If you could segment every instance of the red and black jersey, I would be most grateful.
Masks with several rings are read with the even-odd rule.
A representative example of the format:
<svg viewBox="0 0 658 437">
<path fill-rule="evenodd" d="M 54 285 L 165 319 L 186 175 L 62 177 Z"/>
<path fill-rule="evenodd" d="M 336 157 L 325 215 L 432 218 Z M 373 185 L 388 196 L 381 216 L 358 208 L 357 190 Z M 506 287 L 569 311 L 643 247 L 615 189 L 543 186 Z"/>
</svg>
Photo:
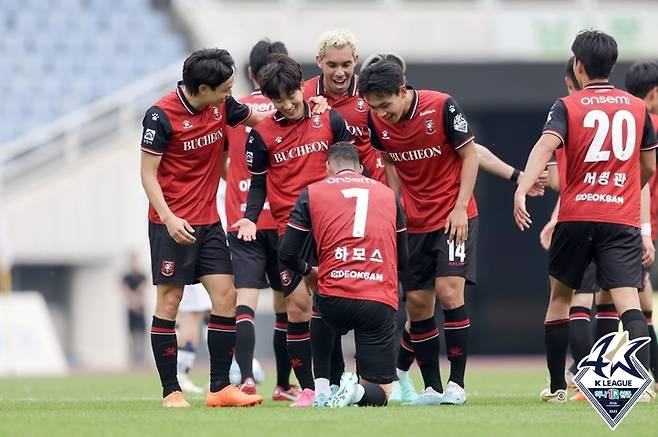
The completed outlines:
<svg viewBox="0 0 658 437">
<path fill-rule="evenodd" d="M 658 173 L 653 175 L 649 182 L 651 198 L 650 199 L 651 209 L 650 207 L 651 213 L 652 240 L 656 241 L 658 234 Z M 651 113 L 649 113 L 653 126 L 656 131 L 658 137 L 658 115 Z"/>
<path fill-rule="evenodd" d="M 312 114 L 308 103 L 304 102 L 304 117 L 296 121 L 288 120 L 279 112 L 257 124 L 249 133 L 246 148 L 246 161 L 251 175 L 267 174 L 267 194 L 272 214 L 278 226 L 279 233 L 283 234 L 291 211 L 300 192 L 310 184 L 326 178 L 326 160 L 329 147 L 338 141 L 350 141 L 351 137 L 346 128 L 344 119 L 336 112 L 331 110 L 321 114 Z"/>
<path fill-rule="evenodd" d="M 565 155 L 564 164 L 565 171 L 564 184 L 560 186 L 561 197 L 558 221 L 588 221 L 620 224 L 640 227 L 640 152 L 658 147 L 655 133 L 644 102 L 628 93 L 606 83 L 590 85 L 572 95 L 558 99 L 551 108 L 543 132 L 557 136 L 561 140 Z"/>
<path fill-rule="evenodd" d="M 141 150 L 147 153 L 162 156 L 157 172 L 157 177 L 166 202 L 173 214 L 188 221 L 192 225 L 204 225 L 219 222 L 216 197 L 222 170 L 222 157 L 225 147 L 225 129 L 227 125 L 236 126 L 249 118 L 251 114 L 250 107 L 241 104 L 231 97 L 219 106 L 209 106 L 199 111 L 194 108 L 185 97 L 182 90 L 182 82 L 179 82 L 176 90 L 166 95 L 156 102 L 146 113 L 142 123 L 143 127 Z M 154 208 L 150 205 L 148 219 L 154 223 L 162 223 Z"/>
<path fill-rule="evenodd" d="M 368 120 L 373 147 L 389 154 L 401 181 L 401 196 L 406 212 L 408 233 L 425 233 L 444 228 L 448 216 L 454 208 L 459 193 L 462 161 L 456 150 L 471 142 L 474 137 L 461 110 L 453 98 L 446 94 L 425 90 L 410 89 L 413 99 L 410 109 L 395 125 L 369 111 Z M 471 198 L 467 209 L 468 219 L 478 215 L 475 199 Z"/>
<path fill-rule="evenodd" d="M 246 126 L 240 126 L 226 129 L 226 136 L 228 144 L 229 164 L 227 174 L 226 200 L 225 200 L 227 220 L 229 226 L 243 217 L 246 209 L 247 195 L 250 186 L 251 178 L 245 159 L 245 146 L 250 128 Z M 268 112 L 275 109 L 272 103 L 257 89 L 249 95 L 241 99 L 240 102 L 250 107 L 252 111 Z M 258 230 L 276 229 L 276 223 L 271 215 L 269 201 L 265 203 L 257 224 Z"/>
<path fill-rule="evenodd" d="M 317 247 L 319 264 L 318 277 L 318 291 L 321 295 L 380 302 L 397 309 L 398 298 L 397 233 L 405 230 L 404 215 L 393 191 L 383 184 L 352 171 L 344 171 L 334 176 L 312 184 L 302 192 L 291 214 L 288 226 L 301 231 L 312 231 Z"/>
<path fill-rule="evenodd" d="M 317 76 L 304 82 L 304 97 L 307 101 L 310 97 L 319 96 L 324 96 L 332 108 L 342 115 L 346 122 L 348 130 L 351 134 L 358 151 L 365 172 L 368 176 L 386 184 L 385 167 L 381 152 L 373 149 L 370 144 L 370 139 L 367 122 L 368 105 L 358 94 L 358 76 L 354 74 L 346 93 L 338 98 L 334 98 L 326 92 L 323 83 L 323 75 Z"/>
</svg>

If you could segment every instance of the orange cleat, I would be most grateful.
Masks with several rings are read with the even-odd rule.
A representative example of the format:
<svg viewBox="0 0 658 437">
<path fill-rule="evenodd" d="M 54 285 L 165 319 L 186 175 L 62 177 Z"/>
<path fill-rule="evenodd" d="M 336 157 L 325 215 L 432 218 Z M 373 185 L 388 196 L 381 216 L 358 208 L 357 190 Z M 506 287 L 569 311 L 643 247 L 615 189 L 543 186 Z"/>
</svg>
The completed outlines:
<svg viewBox="0 0 658 437">
<path fill-rule="evenodd" d="M 585 401 L 586 399 L 586 398 L 583 393 L 579 390 L 577 389 L 575 393 L 572 397 L 569 398 L 570 401 Z"/>
<path fill-rule="evenodd" d="M 259 395 L 252 395 L 244 393 L 236 385 L 229 385 L 217 392 L 209 392 L 206 399 L 206 405 L 210 407 L 250 407 L 263 403 L 263 398 Z"/>
<path fill-rule="evenodd" d="M 175 391 L 167 395 L 163 400 L 163 407 L 168 408 L 189 408 L 190 404 L 186 400 L 183 395 L 182 391 Z"/>
</svg>

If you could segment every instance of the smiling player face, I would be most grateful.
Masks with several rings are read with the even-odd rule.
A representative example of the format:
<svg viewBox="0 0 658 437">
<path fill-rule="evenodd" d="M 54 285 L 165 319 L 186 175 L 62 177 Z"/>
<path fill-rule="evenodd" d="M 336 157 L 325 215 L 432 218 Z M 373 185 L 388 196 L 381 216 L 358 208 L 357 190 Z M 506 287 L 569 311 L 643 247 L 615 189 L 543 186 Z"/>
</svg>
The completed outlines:
<svg viewBox="0 0 658 437">
<path fill-rule="evenodd" d="M 408 90 L 403 86 L 397 94 L 384 95 L 370 94 L 365 97 L 365 99 L 370 108 L 377 116 L 386 120 L 394 124 L 400 121 L 405 112 L 407 100 Z"/>
<path fill-rule="evenodd" d="M 341 48 L 328 47 L 325 51 L 324 57 L 317 56 L 316 60 L 323 73 L 323 86 L 328 93 L 335 97 L 342 95 L 347 92 L 353 76 L 357 58 L 357 56 L 350 45 L 346 45 L 345 47 Z"/>
<path fill-rule="evenodd" d="M 304 107 L 303 92 L 299 89 L 298 89 L 287 93 L 282 90 L 277 98 L 271 99 L 274 106 L 282 115 L 291 120 L 297 120 L 303 117 L 304 113 Z"/>
</svg>

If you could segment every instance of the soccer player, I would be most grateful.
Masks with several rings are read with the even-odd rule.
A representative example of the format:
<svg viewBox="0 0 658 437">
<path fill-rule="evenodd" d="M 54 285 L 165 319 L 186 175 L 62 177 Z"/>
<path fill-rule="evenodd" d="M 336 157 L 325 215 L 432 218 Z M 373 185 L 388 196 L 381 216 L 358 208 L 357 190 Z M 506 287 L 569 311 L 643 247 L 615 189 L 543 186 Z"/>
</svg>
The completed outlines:
<svg viewBox="0 0 658 437">
<path fill-rule="evenodd" d="M 642 242 L 640 234 L 640 191 L 655 171 L 656 136 L 644 102 L 609 84 L 608 77 L 617 59 L 617 43 L 610 35 L 596 31 L 583 31 L 576 36 L 571 48 L 574 55 L 574 72 L 582 90 L 570 96 L 558 99 L 551 109 L 543 133 L 529 155 L 525 171 L 514 197 L 514 218 L 521 231 L 530 227 L 531 220 L 525 206 L 525 196 L 532 183 L 544 168 L 557 148 L 564 146 L 567 166 L 566 183 L 561 189 L 561 201 L 558 219 L 550 247 L 549 264 L 551 295 L 545 320 L 545 340 L 550 381 L 550 387 L 542 391 L 540 399 L 550 402 L 566 403 L 565 359 L 568 344 L 569 312 L 574 289 L 580 288 L 585 269 L 593 258 L 597 263 L 597 278 L 601 288 L 611 291 L 614 304 L 631 339 L 648 335 L 647 324 L 641 311 L 637 289 L 642 288 Z M 636 354 L 643 364 L 648 365 L 648 348 L 644 347 Z"/>
<path fill-rule="evenodd" d="M 289 216 L 297 197 L 305 187 L 324 178 L 326 174 L 325 165 L 329 145 L 339 141 L 348 141 L 352 138 L 347 130 L 344 119 L 335 111 L 328 111 L 322 114 L 312 114 L 302 91 L 303 84 L 301 69 L 297 62 L 285 55 L 276 55 L 275 59 L 261 69 L 258 79 L 263 94 L 271 100 L 278 112 L 259 124 L 250 131 L 246 147 L 246 160 L 252 176 L 244 217 L 233 225 L 238 237 L 249 242 L 257 238 L 257 222 L 267 196 L 280 236 L 285 230 Z M 285 295 L 288 319 L 287 342 L 292 367 L 303 390 L 299 397 L 291 406 L 296 407 L 312 406 L 314 399 L 314 382 L 311 367 L 311 356 L 309 322 L 311 314 L 311 299 L 299 275 L 291 273 L 280 265 L 282 288 Z M 307 261 L 313 263 L 314 249 L 310 238 L 301 255 Z"/>
<path fill-rule="evenodd" d="M 339 332 L 354 330 L 357 366 L 361 379 L 359 384 L 354 373 L 344 373 L 339 389 L 329 401 L 330 407 L 363 406 L 385 406 L 395 377 L 395 360 L 397 332 L 396 320 L 397 316 L 398 268 L 404 268 L 407 261 L 407 240 L 403 213 L 394 192 L 381 183 L 361 175 L 361 166 L 356 147 L 349 143 L 341 142 L 332 145 L 327 158 L 327 170 L 329 177 L 308 187 L 302 191 L 291 214 L 279 251 L 280 260 L 288 269 L 303 276 L 308 289 L 315 291 L 314 300 L 323 320 Z M 313 267 L 298 256 L 310 234 L 318 247 L 318 267 Z"/>
<path fill-rule="evenodd" d="M 177 343 L 175 331 L 175 321 L 184 286 L 201 281 L 208 293 L 213 304 L 208 327 L 208 347 L 210 355 L 210 389 L 206 399 L 207 406 L 251 406 L 262 402 L 261 396 L 245 394 L 229 383 L 229 373 L 235 341 L 235 293 L 229 252 L 216 205 L 216 198 L 220 176 L 226 126 L 242 124 L 253 125 L 267 114 L 254 112 L 231 97 L 235 69 L 233 60 L 228 52 L 222 49 L 202 49 L 192 53 L 184 62 L 182 77 L 175 90 L 165 95 L 146 111 L 143 121 L 141 168 L 142 184 L 150 202 L 148 218 L 153 281 L 157 288 L 156 306 L 151 329 L 152 348 L 163 388 L 163 407 L 189 407 L 177 380 Z"/>
<path fill-rule="evenodd" d="M 478 167 L 478 159 L 469 125 L 456 101 L 446 94 L 424 90 L 417 91 L 407 85 L 399 63 L 389 60 L 383 60 L 371 65 L 360 73 L 359 91 L 370 107 L 368 122 L 373 146 L 384 153 L 389 165 L 394 165 L 401 182 L 401 196 L 405 207 L 409 237 L 409 267 L 399 275 L 406 295 L 410 321 L 411 342 L 425 383 L 425 391 L 411 404 L 418 405 L 436 405 L 442 403 L 461 404 L 465 402 L 464 378 L 470 322 L 464 305 L 464 285 L 475 280 L 475 270 L 477 227 L 477 209 L 473 195 Z M 451 368 L 450 378 L 444 394 L 439 371 L 439 334 L 434 316 L 435 297 L 439 299 L 445 318 L 446 341 Z"/>
<path fill-rule="evenodd" d="M 263 211 L 257 223 L 257 237 L 255 241 L 247 241 L 237 238 L 237 232 L 228 232 L 228 239 L 234 273 L 234 281 L 237 292 L 236 321 L 236 342 L 235 357 L 239 366 L 242 380 L 241 391 L 255 395 L 256 389 L 252 367 L 255 344 L 255 333 L 254 318 L 259 296 L 259 289 L 271 287 L 273 291 L 273 302 L 276 320 L 274 328 L 273 341 L 277 373 L 277 382 L 272 395 L 273 400 L 296 400 L 300 391 L 298 387 L 289 383 L 291 368 L 286 341 L 287 318 L 285 300 L 281 290 L 277 258 L 278 236 L 276 224 L 269 209 L 269 203 L 265 202 Z M 230 146 L 228 150 L 229 160 L 227 174 L 226 210 L 228 223 L 233 224 L 243 217 L 246 206 L 251 177 L 245 159 L 245 145 L 250 128 L 240 126 L 227 129 L 226 135 Z M 274 53 L 288 54 L 284 43 L 261 40 L 255 44 L 250 52 L 248 74 L 254 88 L 253 92 L 239 101 L 258 111 L 274 111 L 274 107 L 268 98 L 262 95 L 256 79 L 260 71 L 267 63 L 268 57 Z"/>
<path fill-rule="evenodd" d="M 654 62 L 639 62 L 632 65 L 626 73 L 625 86 L 630 93 L 644 101 L 653 123 L 654 128 L 658 130 L 658 64 Z M 648 325 L 650 340 L 650 369 L 654 375 L 654 380 L 658 380 L 658 345 L 652 319 L 653 297 L 653 287 L 647 270 L 645 276 L 644 289 L 640 296 L 641 307 Z M 650 244 L 652 248 L 658 232 L 658 178 L 655 174 L 643 191 L 649 191 L 650 207 L 650 221 L 641 223 L 641 232 L 645 248 Z M 648 260 L 643 265 L 648 268 Z"/>
</svg>

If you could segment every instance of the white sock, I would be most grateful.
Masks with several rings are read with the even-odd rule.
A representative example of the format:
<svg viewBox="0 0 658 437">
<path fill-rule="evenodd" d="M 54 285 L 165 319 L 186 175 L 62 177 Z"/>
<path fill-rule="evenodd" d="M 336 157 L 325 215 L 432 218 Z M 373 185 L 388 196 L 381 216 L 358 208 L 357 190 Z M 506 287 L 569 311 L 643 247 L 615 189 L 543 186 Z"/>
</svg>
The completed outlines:
<svg viewBox="0 0 658 437">
<path fill-rule="evenodd" d="M 323 394 L 328 397 L 331 395 L 329 379 L 325 378 L 317 378 L 313 381 L 315 381 L 315 392 L 316 396 L 319 394 Z"/>
<path fill-rule="evenodd" d="M 396 373 L 398 378 L 401 379 L 408 379 L 409 377 L 409 371 L 406 371 L 399 369 L 396 368 Z"/>
<path fill-rule="evenodd" d="M 360 384 L 358 384 L 357 387 L 357 392 L 356 397 L 354 402 L 355 404 L 361 401 L 365 393 L 365 388 Z"/>
<path fill-rule="evenodd" d="M 177 358 L 177 373 L 182 374 L 187 373 L 192 366 L 195 360 L 196 352 L 183 350 L 179 350 Z"/>
</svg>

